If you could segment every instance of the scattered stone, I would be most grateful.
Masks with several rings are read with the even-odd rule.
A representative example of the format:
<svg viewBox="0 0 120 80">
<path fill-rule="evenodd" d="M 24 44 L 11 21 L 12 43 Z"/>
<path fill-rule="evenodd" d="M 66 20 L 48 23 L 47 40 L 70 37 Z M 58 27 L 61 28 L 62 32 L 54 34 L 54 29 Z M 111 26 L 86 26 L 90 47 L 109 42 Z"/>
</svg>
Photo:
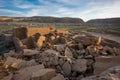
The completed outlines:
<svg viewBox="0 0 120 80">
<path fill-rule="evenodd" d="M 57 51 L 59 51 L 60 52 L 65 50 L 65 45 L 61 44 L 59 45 L 53 45 L 56 47 Z"/>
<path fill-rule="evenodd" d="M 15 37 L 13 37 L 13 41 L 15 45 L 16 51 L 19 51 L 17 52 L 21 51 L 25 48 L 27 47 L 24 45 L 23 44 L 20 40 L 19 38 Z"/>
<path fill-rule="evenodd" d="M 43 64 L 47 67 L 58 65 L 58 57 L 60 56 L 59 52 L 56 51 L 51 49 L 47 49 L 49 50 L 45 50 L 41 55 L 41 60 Z"/>
<path fill-rule="evenodd" d="M 33 72 L 31 80 L 49 80 L 53 78 L 56 74 L 55 70 L 53 69 L 49 69 L 45 68 L 47 69 L 41 69 L 35 72 Z"/>
<path fill-rule="evenodd" d="M 44 69 L 44 67 L 41 63 L 41 65 L 32 66 L 21 69 L 19 71 L 15 72 L 14 77 L 13 75 L 13 80 L 30 80 L 32 77 L 33 73 L 39 71 L 40 69 Z"/>
<path fill-rule="evenodd" d="M 84 47 L 92 45 L 95 45 L 97 43 L 97 39 L 94 38 L 96 37 L 88 36 L 84 36 L 86 37 L 82 37 L 81 41 L 82 39 L 81 43 L 82 43 Z"/>
<path fill-rule="evenodd" d="M 78 45 L 79 50 L 82 50 L 84 48 L 82 44 L 80 42 Z"/>
<path fill-rule="evenodd" d="M 85 72 L 87 69 L 87 60 L 85 59 L 77 59 L 72 65 L 72 70 L 78 72 Z"/>
<path fill-rule="evenodd" d="M 83 75 L 79 75 L 76 79 L 77 80 L 81 80 L 84 76 Z"/>
<path fill-rule="evenodd" d="M 96 49 L 103 50 L 103 46 L 101 45 L 99 45 L 94 47 L 98 48 Z"/>
<path fill-rule="evenodd" d="M 8 74 L 6 70 L 3 65 L 2 66 L 0 62 L 0 80 L 5 77 L 9 75 Z"/>
<path fill-rule="evenodd" d="M 44 53 L 48 53 L 49 55 L 53 55 L 51 54 L 58 56 L 59 56 L 59 52 L 56 51 L 51 49 L 47 49 L 49 50 L 45 50 Z"/>
<path fill-rule="evenodd" d="M 96 76 L 90 76 L 88 77 L 83 78 L 80 80 L 97 80 Z"/>
<path fill-rule="evenodd" d="M 79 52 L 83 55 L 87 52 L 85 51 L 87 50 L 83 49 Z"/>
<path fill-rule="evenodd" d="M 46 60 L 47 58 L 46 62 L 47 66 L 54 66 L 58 65 L 58 57 L 56 56 L 52 57 L 47 57 Z M 49 61 L 48 62 L 48 60 L 49 60 Z"/>
<path fill-rule="evenodd" d="M 60 58 L 58 62 L 59 62 L 59 65 L 63 66 L 64 62 L 63 58 Z"/>
<path fill-rule="evenodd" d="M 3 80 L 12 80 L 13 74 L 12 73 L 2 79 Z"/>
<path fill-rule="evenodd" d="M 78 44 L 74 44 L 72 43 L 68 45 L 69 47 L 73 49 L 77 49 L 78 51 L 79 47 L 78 49 Z"/>
<path fill-rule="evenodd" d="M 66 80 L 63 75 L 59 74 L 56 74 L 58 75 L 54 77 L 50 80 Z"/>
<path fill-rule="evenodd" d="M 34 60 L 36 59 L 33 59 L 29 61 L 26 61 L 25 67 L 33 66 L 37 65 L 36 61 Z"/>
<path fill-rule="evenodd" d="M 115 55 L 120 55 L 120 48 L 113 47 L 115 48 L 113 48 Z"/>
<path fill-rule="evenodd" d="M 76 57 L 78 58 L 81 57 L 81 59 L 84 55 L 85 57 L 85 52 L 87 52 L 83 49 L 81 50 L 77 50 L 76 53 L 77 51 L 76 55 L 77 53 Z"/>
<path fill-rule="evenodd" d="M 59 37 L 51 41 L 52 44 L 66 44 L 66 39 L 63 37 Z"/>
<path fill-rule="evenodd" d="M 91 45 L 92 46 L 88 46 L 86 50 L 88 54 L 92 55 L 96 55 L 98 51 L 95 46 Z"/>
<path fill-rule="evenodd" d="M 23 49 L 23 56 L 32 56 L 40 53 L 38 52 L 40 51 L 28 49 Z"/>
<path fill-rule="evenodd" d="M 62 67 L 63 71 L 65 72 L 66 76 L 69 76 L 71 73 L 71 66 L 68 61 L 64 63 Z"/>
<path fill-rule="evenodd" d="M 104 51 L 100 51 L 100 54 L 104 55 L 108 55 L 108 53 Z"/>
<path fill-rule="evenodd" d="M 17 54 L 13 51 L 11 51 L 7 53 L 4 53 L 4 57 L 6 58 L 9 57 L 15 57 Z"/>
<path fill-rule="evenodd" d="M 74 39 L 84 37 L 86 36 L 84 34 L 80 35 L 82 34 L 77 34 L 71 37 Z"/>
<path fill-rule="evenodd" d="M 53 59 L 52 64 L 54 65 L 58 65 L 58 57 L 56 55 Z"/>
<path fill-rule="evenodd" d="M 50 38 L 51 40 L 55 40 L 55 36 L 51 36 Z"/>
<path fill-rule="evenodd" d="M 66 47 L 65 51 L 64 55 L 65 53 L 65 56 L 69 58 L 73 58 L 73 55 L 71 51 L 68 47 Z"/>
<path fill-rule="evenodd" d="M 114 51 L 115 50 L 110 47 L 106 46 L 102 49 L 110 55 L 113 54 L 111 55 L 115 55 Z"/>
<path fill-rule="evenodd" d="M 37 47 L 37 45 L 33 37 L 31 36 L 27 38 L 23 41 L 22 39 L 23 44 L 26 45 L 27 49 L 32 49 Z"/>
<path fill-rule="evenodd" d="M 46 37 L 44 36 L 40 36 L 36 44 L 37 44 L 38 47 L 41 47 L 46 39 Z"/>
<path fill-rule="evenodd" d="M 7 57 L 7 59 L 4 64 L 5 68 L 11 67 L 17 69 L 18 69 L 24 66 L 26 62 L 23 60 L 10 57 Z"/>
<path fill-rule="evenodd" d="M 34 41 L 37 42 L 39 38 L 41 35 L 40 33 L 35 33 L 37 34 L 32 35 Z"/>
<path fill-rule="evenodd" d="M 95 44 L 100 45 L 101 41 L 102 41 L 102 37 L 100 36 L 99 35 L 97 43 Z"/>
</svg>

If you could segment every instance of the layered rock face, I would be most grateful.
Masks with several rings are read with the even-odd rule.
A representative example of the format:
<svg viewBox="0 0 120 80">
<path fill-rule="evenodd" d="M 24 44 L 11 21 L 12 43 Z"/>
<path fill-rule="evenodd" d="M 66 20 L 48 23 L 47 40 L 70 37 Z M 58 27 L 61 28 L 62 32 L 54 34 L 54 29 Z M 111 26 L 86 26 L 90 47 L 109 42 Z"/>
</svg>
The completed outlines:
<svg viewBox="0 0 120 80">
<path fill-rule="evenodd" d="M 105 19 L 96 19 L 90 20 L 85 23 L 86 25 L 97 26 L 109 26 L 107 27 L 111 26 L 115 26 L 113 27 L 120 26 L 120 18 L 107 18 Z"/>
</svg>

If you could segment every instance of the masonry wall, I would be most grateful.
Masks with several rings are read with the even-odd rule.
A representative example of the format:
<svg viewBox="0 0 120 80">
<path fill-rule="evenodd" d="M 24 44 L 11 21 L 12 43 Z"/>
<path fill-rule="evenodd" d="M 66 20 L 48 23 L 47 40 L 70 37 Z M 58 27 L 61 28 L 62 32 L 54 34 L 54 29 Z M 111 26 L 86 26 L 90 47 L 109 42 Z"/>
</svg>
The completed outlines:
<svg viewBox="0 0 120 80">
<path fill-rule="evenodd" d="M 40 35 L 44 35 L 50 33 L 50 32 L 55 30 L 55 27 L 53 26 L 49 26 L 47 27 L 33 28 L 24 27 L 14 28 L 13 31 L 13 36 L 15 36 L 19 38 L 20 40 L 23 39 L 27 38 L 27 37 L 35 35 L 37 33 L 42 34 Z"/>
</svg>

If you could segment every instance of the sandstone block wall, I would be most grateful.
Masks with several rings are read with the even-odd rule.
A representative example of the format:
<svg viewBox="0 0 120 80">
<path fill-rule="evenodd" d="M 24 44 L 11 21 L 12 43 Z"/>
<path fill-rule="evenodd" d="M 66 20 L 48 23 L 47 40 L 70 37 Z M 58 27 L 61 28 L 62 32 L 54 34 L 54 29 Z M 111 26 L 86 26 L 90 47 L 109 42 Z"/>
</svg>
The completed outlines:
<svg viewBox="0 0 120 80">
<path fill-rule="evenodd" d="M 44 35 L 50 33 L 50 32 L 55 30 L 55 27 L 53 26 L 47 26 L 47 27 L 33 28 L 24 27 L 14 28 L 13 31 L 13 36 L 17 37 L 21 40 L 22 39 L 24 39 L 31 36 L 36 35 L 34 34 L 38 33 L 42 35 Z"/>
</svg>

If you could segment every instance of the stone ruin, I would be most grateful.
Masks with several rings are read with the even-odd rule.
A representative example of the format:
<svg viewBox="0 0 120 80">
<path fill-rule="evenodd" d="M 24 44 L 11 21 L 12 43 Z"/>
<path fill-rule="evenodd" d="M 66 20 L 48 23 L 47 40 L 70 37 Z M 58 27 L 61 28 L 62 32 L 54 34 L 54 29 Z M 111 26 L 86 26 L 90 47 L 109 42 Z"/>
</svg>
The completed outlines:
<svg viewBox="0 0 120 80">
<path fill-rule="evenodd" d="M 28 27 L 24 27 L 14 28 L 13 31 L 13 36 L 18 37 L 21 41 L 21 39 L 25 39 L 26 38 L 34 35 L 37 34 L 43 35 L 48 34 L 56 29 L 55 28 L 54 26 L 49 26 L 47 27 L 33 28 Z"/>
<path fill-rule="evenodd" d="M 0 56 L 0 80 L 119 80 L 120 78 L 120 62 L 119 64 L 120 58 L 120 47 L 116 46 L 109 46 L 109 41 L 104 39 L 101 37 L 95 37 L 85 33 L 73 32 L 71 31 L 59 30 L 54 27 L 33 28 L 23 27 L 19 27 L 21 28 L 14 28 L 13 30 L 12 39 L 15 47 L 16 48 Z"/>
<path fill-rule="evenodd" d="M 13 41 L 15 45 L 16 50 L 18 51 L 22 51 L 23 48 L 32 49 L 33 48 L 40 47 L 44 44 L 42 43 L 47 43 L 48 40 L 48 42 L 55 39 L 55 37 L 60 37 L 56 35 L 59 34 L 62 36 L 64 32 L 64 34 L 68 33 L 68 31 L 62 30 L 56 30 L 55 27 L 51 26 L 53 27 L 49 26 L 51 27 L 46 27 L 34 28 L 22 27 L 18 28 L 14 28 L 13 31 Z M 63 40 L 64 43 L 66 41 L 64 40 Z M 62 40 L 60 41 L 62 42 Z"/>
</svg>

